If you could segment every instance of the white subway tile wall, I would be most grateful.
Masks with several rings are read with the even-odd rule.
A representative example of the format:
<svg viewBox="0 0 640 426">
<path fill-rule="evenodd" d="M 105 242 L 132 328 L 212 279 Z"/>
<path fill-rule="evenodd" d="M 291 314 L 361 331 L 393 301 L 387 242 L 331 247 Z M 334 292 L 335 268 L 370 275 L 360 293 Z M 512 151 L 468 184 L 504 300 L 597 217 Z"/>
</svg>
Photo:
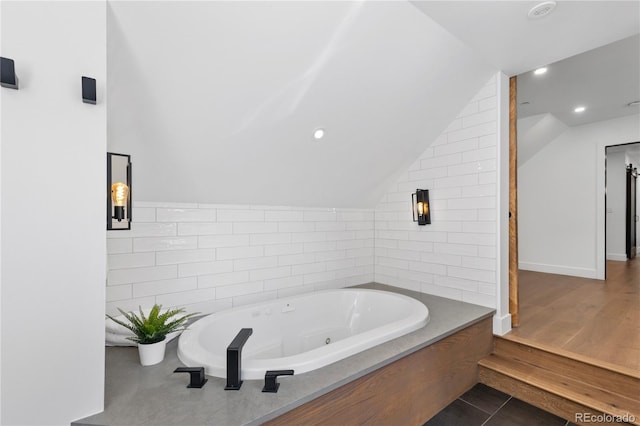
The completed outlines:
<svg viewBox="0 0 640 426">
<path fill-rule="evenodd" d="M 496 177 L 498 116 L 496 78 L 492 78 L 469 103 L 443 133 L 408 169 L 385 195 L 375 210 L 375 281 L 422 292 L 491 307 L 496 303 L 497 183 Z M 411 194 L 418 188 L 429 189 L 432 225 L 420 226 L 412 222 Z"/>
<path fill-rule="evenodd" d="M 134 220 L 131 231 L 108 231 L 107 314 L 118 314 L 117 307 L 128 310 L 160 303 L 167 307 L 180 306 L 189 310 L 207 313 L 260 301 L 307 292 L 374 282 L 374 210 L 320 209 L 289 207 L 221 205 L 188 203 L 134 202 Z"/>
</svg>

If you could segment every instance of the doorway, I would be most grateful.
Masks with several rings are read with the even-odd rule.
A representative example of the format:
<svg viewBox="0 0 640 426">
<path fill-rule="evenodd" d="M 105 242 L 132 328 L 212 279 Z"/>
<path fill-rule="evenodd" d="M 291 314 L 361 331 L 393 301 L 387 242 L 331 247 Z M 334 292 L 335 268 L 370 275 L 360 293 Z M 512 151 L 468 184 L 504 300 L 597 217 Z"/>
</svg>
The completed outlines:
<svg viewBox="0 0 640 426">
<path fill-rule="evenodd" d="M 626 255 L 629 260 L 635 258 L 637 251 L 637 228 L 636 224 L 638 220 L 637 209 L 637 183 L 636 183 L 638 174 L 637 169 L 631 162 L 626 168 L 626 224 L 625 228 L 626 238 Z"/>
<path fill-rule="evenodd" d="M 605 147 L 606 178 L 604 184 L 606 188 L 606 223 L 605 227 L 606 261 L 616 261 L 625 262 L 636 257 L 637 253 L 638 230 L 637 223 L 638 218 L 637 209 L 637 164 L 640 164 L 640 143 L 630 143 Z"/>
<path fill-rule="evenodd" d="M 597 104 L 605 99 L 592 93 L 604 90 L 609 101 L 616 96 L 640 96 L 636 74 L 630 77 L 622 72 L 620 64 L 637 55 L 638 36 L 634 36 L 546 66 L 544 73 L 527 72 L 513 78 L 511 97 L 511 137 L 513 146 L 510 173 L 510 263 L 510 311 L 514 328 L 517 324 L 513 317 L 523 319 L 519 310 L 518 269 L 529 271 L 599 280 L 604 280 L 606 263 L 605 224 L 607 217 L 605 201 L 605 149 L 607 145 L 628 143 L 638 139 L 637 121 L 639 112 L 631 107 L 600 108 Z M 621 253 L 627 258 L 625 250 L 625 234 L 623 229 Z M 612 105 L 624 105 L 631 102 L 618 99 Z M 630 244 L 637 247 L 637 235 L 630 239 Z M 606 110 L 607 114 L 615 110 L 619 115 L 598 115 Z M 610 60 L 602 61 L 603 54 Z"/>
</svg>

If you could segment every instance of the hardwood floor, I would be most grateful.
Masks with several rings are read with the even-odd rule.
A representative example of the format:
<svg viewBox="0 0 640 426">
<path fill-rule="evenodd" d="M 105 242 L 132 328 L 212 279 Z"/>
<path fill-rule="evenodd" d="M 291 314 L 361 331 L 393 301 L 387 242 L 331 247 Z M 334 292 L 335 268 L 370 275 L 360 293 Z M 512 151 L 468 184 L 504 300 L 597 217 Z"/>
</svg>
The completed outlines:
<svg viewBox="0 0 640 426">
<path fill-rule="evenodd" d="M 583 356 L 604 363 L 608 363 L 636 376 L 640 376 L 640 259 L 636 258 L 629 262 L 607 261 L 607 280 L 605 281 L 519 270 L 520 326 L 505 336 L 529 340 Z"/>
</svg>

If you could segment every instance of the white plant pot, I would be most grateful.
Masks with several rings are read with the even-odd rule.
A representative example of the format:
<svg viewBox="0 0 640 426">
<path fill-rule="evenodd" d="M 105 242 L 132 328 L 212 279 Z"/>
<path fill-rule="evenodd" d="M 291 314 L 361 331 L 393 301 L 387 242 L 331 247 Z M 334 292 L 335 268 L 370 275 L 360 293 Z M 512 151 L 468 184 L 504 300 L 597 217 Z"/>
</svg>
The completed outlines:
<svg viewBox="0 0 640 426">
<path fill-rule="evenodd" d="M 150 344 L 138 344 L 138 349 L 139 353 L 140 361 L 143 366 L 148 366 L 157 364 L 163 361 L 165 354 L 167 339 L 165 338 L 164 340 L 156 343 Z"/>
</svg>

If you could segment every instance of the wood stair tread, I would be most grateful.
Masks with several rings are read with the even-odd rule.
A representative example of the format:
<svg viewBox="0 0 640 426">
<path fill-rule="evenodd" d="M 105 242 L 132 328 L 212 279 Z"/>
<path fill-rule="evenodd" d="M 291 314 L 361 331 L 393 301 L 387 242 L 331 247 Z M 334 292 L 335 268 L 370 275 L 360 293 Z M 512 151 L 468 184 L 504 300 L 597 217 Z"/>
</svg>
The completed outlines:
<svg viewBox="0 0 640 426">
<path fill-rule="evenodd" d="M 602 389 L 607 390 L 632 399 L 636 399 L 640 393 L 640 379 L 623 373 L 619 371 L 615 371 L 603 366 L 584 361 L 575 357 L 570 358 L 561 353 L 554 352 L 531 345 L 507 339 L 497 338 L 495 342 L 494 353 L 506 358 L 517 360 L 543 368 L 550 371 L 560 372 L 564 375 Z"/>
<path fill-rule="evenodd" d="M 553 354 L 582 363 L 591 365 L 600 368 L 608 370 L 640 380 L 640 371 L 628 368 L 618 365 L 599 360 L 560 348 L 525 338 L 513 333 L 507 333 L 506 335 L 500 336 L 494 336 L 497 341 L 508 341 L 538 350 Z"/>
<path fill-rule="evenodd" d="M 479 361 L 480 366 L 497 372 L 511 378 L 541 389 L 561 397 L 608 414 L 619 416 L 630 414 L 640 420 L 640 400 L 615 393 L 614 391 L 600 388 L 564 375 L 560 372 L 556 372 L 524 361 L 502 356 L 498 354 L 493 354 Z"/>
</svg>

